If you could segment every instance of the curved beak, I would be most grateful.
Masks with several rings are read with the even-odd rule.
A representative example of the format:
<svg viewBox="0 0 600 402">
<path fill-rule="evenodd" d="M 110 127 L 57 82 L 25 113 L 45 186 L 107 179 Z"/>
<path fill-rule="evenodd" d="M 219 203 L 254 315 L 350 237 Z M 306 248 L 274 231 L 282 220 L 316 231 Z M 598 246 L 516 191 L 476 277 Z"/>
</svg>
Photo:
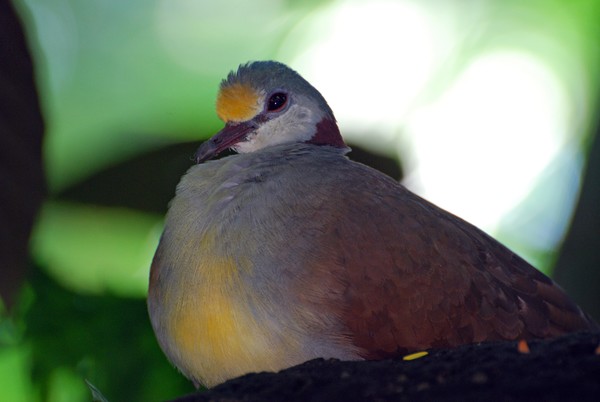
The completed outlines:
<svg viewBox="0 0 600 402">
<path fill-rule="evenodd" d="M 224 128 L 208 140 L 201 144 L 194 156 L 195 162 L 199 164 L 215 157 L 223 151 L 233 146 L 239 142 L 245 140 L 246 136 L 257 128 L 257 124 L 252 120 L 236 123 L 227 123 Z"/>
</svg>

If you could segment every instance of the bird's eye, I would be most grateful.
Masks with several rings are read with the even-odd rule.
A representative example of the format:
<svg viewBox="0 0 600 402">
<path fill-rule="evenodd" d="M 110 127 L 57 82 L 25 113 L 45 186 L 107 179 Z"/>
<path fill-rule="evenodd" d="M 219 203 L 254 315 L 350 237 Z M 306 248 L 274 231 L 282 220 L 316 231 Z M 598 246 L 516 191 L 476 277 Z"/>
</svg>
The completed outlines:
<svg viewBox="0 0 600 402">
<path fill-rule="evenodd" d="M 285 105 L 287 101 L 287 97 L 286 93 L 279 92 L 272 94 L 268 101 L 267 110 L 270 111 L 278 111 L 282 109 Z"/>
</svg>

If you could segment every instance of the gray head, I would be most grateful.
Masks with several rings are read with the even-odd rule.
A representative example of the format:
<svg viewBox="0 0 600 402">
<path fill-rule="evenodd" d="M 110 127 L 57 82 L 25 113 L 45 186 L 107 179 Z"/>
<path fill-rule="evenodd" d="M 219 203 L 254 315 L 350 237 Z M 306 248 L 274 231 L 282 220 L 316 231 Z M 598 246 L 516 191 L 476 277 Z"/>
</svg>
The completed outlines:
<svg viewBox="0 0 600 402">
<path fill-rule="evenodd" d="M 231 72 L 221 84 L 216 103 L 217 115 L 226 123 L 226 127 L 202 145 L 196 153 L 196 159 L 198 163 L 208 160 L 227 148 L 231 148 L 240 153 L 254 152 L 267 147 L 286 143 L 301 142 L 339 147 L 345 147 L 334 118 L 333 113 L 320 93 L 296 72 L 285 65 L 274 61 L 259 61 L 241 65 L 236 72 Z"/>
</svg>

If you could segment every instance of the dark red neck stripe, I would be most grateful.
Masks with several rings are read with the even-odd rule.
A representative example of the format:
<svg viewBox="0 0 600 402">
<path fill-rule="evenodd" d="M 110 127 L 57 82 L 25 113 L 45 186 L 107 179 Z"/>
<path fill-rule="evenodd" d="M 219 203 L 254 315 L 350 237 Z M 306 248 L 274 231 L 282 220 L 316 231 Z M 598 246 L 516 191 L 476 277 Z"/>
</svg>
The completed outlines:
<svg viewBox="0 0 600 402">
<path fill-rule="evenodd" d="M 317 145 L 327 145 L 336 147 L 341 148 L 347 147 L 342 138 L 338 127 L 335 121 L 332 119 L 325 117 L 315 126 L 317 130 L 314 136 L 309 140 L 305 142 Z"/>
</svg>

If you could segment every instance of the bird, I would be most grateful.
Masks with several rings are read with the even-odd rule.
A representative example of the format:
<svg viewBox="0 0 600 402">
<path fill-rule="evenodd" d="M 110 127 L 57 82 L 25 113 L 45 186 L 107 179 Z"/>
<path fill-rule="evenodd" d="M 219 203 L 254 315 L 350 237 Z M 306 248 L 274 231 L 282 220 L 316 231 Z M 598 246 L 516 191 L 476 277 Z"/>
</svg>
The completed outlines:
<svg viewBox="0 0 600 402">
<path fill-rule="evenodd" d="M 196 386 L 210 387 L 249 372 L 278 371 L 318 357 L 346 360 L 379 360 L 418 351 L 491 341 L 549 338 L 576 331 L 597 330 L 598 326 L 555 282 L 477 227 L 417 196 L 391 177 L 348 158 L 349 148 L 343 140 L 333 112 L 320 92 L 294 70 L 277 61 L 255 61 L 241 65 L 221 82 L 216 101 L 216 113 L 226 126 L 197 149 L 195 163 L 180 180 L 166 216 L 164 230 L 151 265 L 147 301 L 150 320 L 160 346 L 172 364 Z"/>
</svg>

